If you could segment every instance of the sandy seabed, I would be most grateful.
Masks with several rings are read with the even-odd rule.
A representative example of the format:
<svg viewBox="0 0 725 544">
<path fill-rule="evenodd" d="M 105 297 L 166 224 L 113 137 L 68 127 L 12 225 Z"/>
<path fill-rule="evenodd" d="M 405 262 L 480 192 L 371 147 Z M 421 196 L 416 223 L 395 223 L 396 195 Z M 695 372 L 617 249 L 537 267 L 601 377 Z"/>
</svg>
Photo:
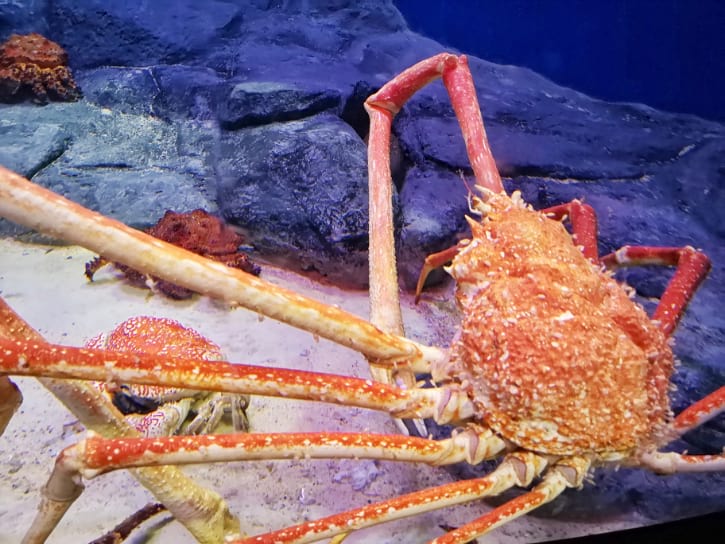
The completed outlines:
<svg viewBox="0 0 725 544">
<path fill-rule="evenodd" d="M 50 342 L 78 346 L 99 332 L 109 331 L 126 318 L 137 315 L 154 315 L 175 318 L 221 345 L 229 361 L 369 377 L 364 358 L 350 350 L 243 309 L 233 309 L 203 296 L 180 302 L 126 285 L 108 268 L 91 284 L 84 276 L 84 263 L 94 256 L 83 248 L 34 245 L 0 239 L 0 295 Z M 222 494 L 248 534 L 256 534 L 453 480 L 443 468 L 362 460 L 302 460 L 294 461 L 250 461 L 183 468 L 200 483 Z M 74 416 L 33 378 L 13 378 L 21 389 L 25 400 L 0 439 L 0 544 L 17 544 L 36 513 L 39 489 L 44 485 L 59 451 L 82 438 L 85 432 Z M 47 542 L 55 544 L 77 544 L 93 540 L 154 498 L 126 472 L 118 471 L 85 482 L 87 487 Z M 248 411 L 252 432 L 316 431 L 321 430 L 390 433 L 398 430 L 387 415 L 369 410 L 255 396 Z M 344 543 L 382 543 L 419 544 L 443 533 L 442 527 L 458 526 L 485 513 L 491 506 L 478 502 L 364 530 L 350 536 Z M 491 533 L 484 541 L 491 544 L 531 542 L 589 534 L 638 524 L 638 520 L 616 520 L 603 525 L 525 517 Z M 428 344 L 445 345 L 456 323 L 448 288 L 432 294 L 426 302 L 415 307 L 410 296 L 403 296 L 404 315 L 409 336 Z M 368 313 L 367 293 L 336 289 L 275 268 L 263 267 L 263 278 L 365 317 Z M 128 540 L 132 543 L 190 543 L 195 541 L 183 527 L 165 514 L 150 520 Z"/>
</svg>

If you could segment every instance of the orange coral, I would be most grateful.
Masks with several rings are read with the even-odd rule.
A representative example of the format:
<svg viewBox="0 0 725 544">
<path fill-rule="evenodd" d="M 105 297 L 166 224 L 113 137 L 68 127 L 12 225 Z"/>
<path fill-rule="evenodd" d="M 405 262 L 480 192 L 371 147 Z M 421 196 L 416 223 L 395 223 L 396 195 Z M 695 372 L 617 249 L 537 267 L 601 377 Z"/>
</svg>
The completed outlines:
<svg viewBox="0 0 725 544">
<path fill-rule="evenodd" d="M 239 246 L 244 242 L 243 237 L 218 218 L 201 209 L 186 213 L 167 211 L 157 224 L 145 231 L 153 236 L 203 256 L 255 275 L 259 275 L 260 269 L 246 254 L 238 251 Z M 179 299 L 189 298 L 194 292 L 169 282 L 149 277 L 119 263 L 113 263 L 127 278 L 131 284 L 141 287 L 148 287 L 150 283 L 155 289 L 172 298 Z M 86 275 L 91 281 L 96 270 L 109 263 L 103 257 L 99 257 L 86 264 Z"/>
<path fill-rule="evenodd" d="M 40 103 L 46 103 L 50 100 L 74 101 L 80 98 L 81 94 L 68 67 L 68 55 L 61 46 L 37 33 L 24 35 L 13 34 L 7 41 L 0 46 L 0 101 L 20 101 L 30 96 Z"/>
</svg>

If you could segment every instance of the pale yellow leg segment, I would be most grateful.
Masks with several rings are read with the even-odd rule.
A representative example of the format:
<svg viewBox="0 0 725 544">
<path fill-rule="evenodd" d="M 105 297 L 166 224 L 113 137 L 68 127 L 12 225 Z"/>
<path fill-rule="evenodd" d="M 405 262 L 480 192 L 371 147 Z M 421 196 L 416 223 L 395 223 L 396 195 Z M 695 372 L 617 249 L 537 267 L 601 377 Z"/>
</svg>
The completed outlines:
<svg viewBox="0 0 725 544">
<path fill-rule="evenodd" d="M 546 466 L 546 460 L 530 453 L 509 455 L 493 472 L 482 478 L 456 482 L 423 490 L 365 506 L 360 508 L 255 537 L 234 541 L 235 544 L 303 544 L 347 534 L 352 531 L 386 522 L 404 518 L 498 494 L 516 485 L 528 485 Z"/>
<path fill-rule="evenodd" d="M 429 544 L 464 544 L 470 542 L 476 538 L 553 500 L 569 487 L 580 487 L 591 464 L 589 458 L 579 457 L 561 459 L 548 470 L 542 482 L 531 491 L 507 502 L 474 521 L 431 541 Z"/>
</svg>

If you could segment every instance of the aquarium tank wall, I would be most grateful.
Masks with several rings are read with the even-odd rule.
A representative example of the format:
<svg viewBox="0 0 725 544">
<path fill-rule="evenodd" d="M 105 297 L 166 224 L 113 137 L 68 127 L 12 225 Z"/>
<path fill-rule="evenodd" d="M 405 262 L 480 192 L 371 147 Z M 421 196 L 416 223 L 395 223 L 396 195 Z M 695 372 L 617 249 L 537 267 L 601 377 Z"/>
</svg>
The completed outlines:
<svg viewBox="0 0 725 544">
<path fill-rule="evenodd" d="M 691 113 L 707 118 L 725 120 L 725 42 L 725 3 L 715 0 L 688 2 L 680 0 L 609 0 L 604 2 L 577 0 L 468 0 L 452 2 L 436 0 L 396 0 L 396 4 L 413 29 L 453 47 L 498 63 L 526 66 L 558 83 L 606 100 L 645 103 L 656 108 L 674 112 Z"/>
</svg>

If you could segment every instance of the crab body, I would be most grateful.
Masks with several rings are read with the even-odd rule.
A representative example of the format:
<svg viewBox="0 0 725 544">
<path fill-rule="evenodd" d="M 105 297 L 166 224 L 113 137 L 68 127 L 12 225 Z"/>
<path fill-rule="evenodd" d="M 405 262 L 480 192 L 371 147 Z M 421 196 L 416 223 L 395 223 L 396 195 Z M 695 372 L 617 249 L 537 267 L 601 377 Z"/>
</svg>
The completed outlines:
<svg viewBox="0 0 725 544">
<path fill-rule="evenodd" d="M 471 221 L 473 239 L 462 247 L 449 269 L 457 284 L 457 300 L 465 315 L 460 335 L 453 346 L 448 374 L 469 385 L 483 421 L 503 437 L 530 451 L 556 455 L 625 453 L 657 442 L 670 417 L 668 392 L 674 357 L 665 336 L 608 272 L 586 258 L 561 223 L 527 207 L 519 200 L 500 195 L 488 199 L 486 215 L 482 222 Z"/>
<path fill-rule="evenodd" d="M 249 400 L 245 395 L 229 395 L 151 385 L 121 385 L 105 382 L 96 382 L 96 387 L 109 396 L 115 406 L 126 416 L 126 420 L 144 436 L 167 436 L 181 431 L 183 425 L 186 432 L 190 434 L 211 432 L 218 426 L 225 411 L 230 412 L 235 432 L 248 430 L 248 424 L 244 410 Z M 197 332 L 172 319 L 147 316 L 140 316 L 126 319 L 110 332 L 97 335 L 86 342 L 85 347 L 116 352 L 156 354 L 174 357 L 188 357 L 209 361 L 224 360 L 221 348 L 216 344 Z M 187 425 L 186 420 L 191 417 Z"/>
</svg>

